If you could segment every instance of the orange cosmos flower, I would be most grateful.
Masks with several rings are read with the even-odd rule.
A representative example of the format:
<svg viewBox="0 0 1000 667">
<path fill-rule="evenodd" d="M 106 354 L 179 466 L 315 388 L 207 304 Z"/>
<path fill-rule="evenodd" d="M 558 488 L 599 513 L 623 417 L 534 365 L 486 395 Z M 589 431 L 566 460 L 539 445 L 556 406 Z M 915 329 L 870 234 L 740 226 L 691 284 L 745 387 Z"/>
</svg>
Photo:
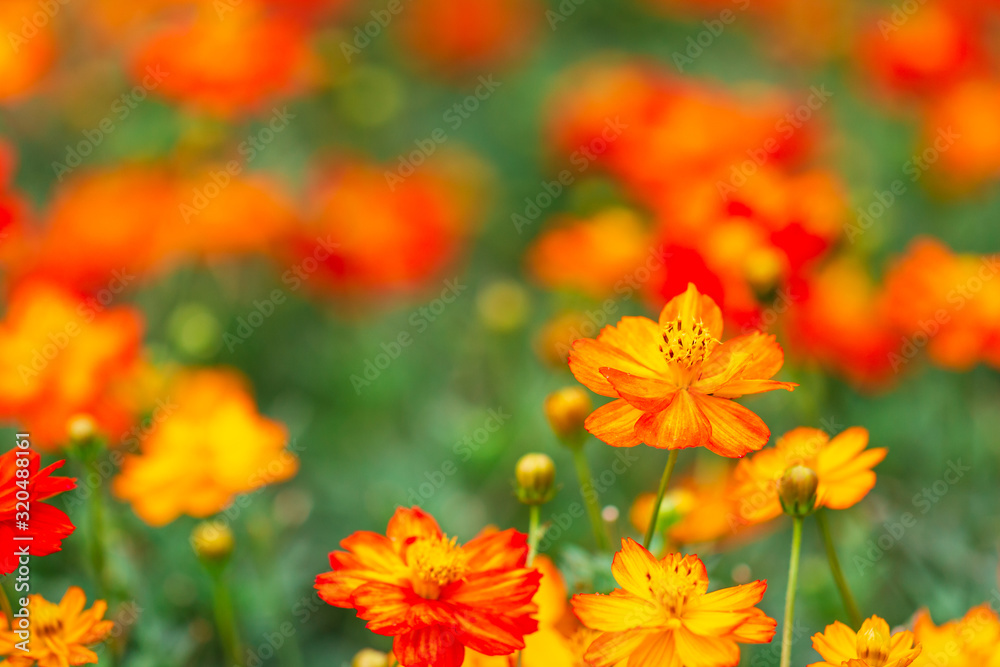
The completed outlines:
<svg viewBox="0 0 1000 667">
<path fill-rule="evenodd" d="M 912 663 L 921 652 L 921 645 L 914 646 L 914 634 L 906 630 L 893 635 L 886 621 L 877 616 L 872 616 L 863 623 L 860 630 L 856 633 L 849 627 L 839 622 L 827 626 L 823 633 L 818 633 L 812 637 L 814 649 L 823 657 L 824 661 L 813 663 L 808 667 L 906 667 Z"/>
<path fill-rule="evenodd" d="M 544 12 L 537 0 L 468 0 L 459 7 L 446 0 L 424 0 L 408 6 L 399 19 L 402 38 L 417 57 L 445 73 L 479 73 L 486 67 L 499 65 L 512 58 L 523 54 L 530 43 L 530 38 Z"/>
<path fill-rule="evenodd" d="M 426 280 L 439 274 L 457 254 L 470 226 L 469 209 L 457 184 L 428 164 L 405 179 L 365 163 L 347 163 L 323 174 L 320 182 L 311 195 L 311 205 L 302 230 L 290 243 L 290 262 L 301 269 L 299 275 L 311 286 L 328 289 L 339 294 L 354 295 L 371 291 L 407 291 L 422 286 Z M 365 219 L 365 225 L 356 224 L 359 219 Z M 387 174 L 395 179 L 387 183 Z"/>
<path fill-rule="evenodd" d="M 889 89 L 923 92 L 935 92 L 976 67 L 977 61 L 981 61 L 983 49 L 973 20 L 945 2 L 929 2 L 900 22 L 896 19 L 894 9 L 872 19 L 859 44 L 863 70 Z"/>
<path fill-rule="evenodd" d="M 739 500 L 739 517 L 744 521 L 756 523 L 773 519 L 782 513 L 776 483 L 788 468 L 802 464 L 815 472 L 819 481 L 816 506 L 834 509 L 846 509 L 860 501 L 875 486 L 876 476 L 872 468 L 884 459 L 887 453 L 885 448 L 865 449 L 868 443 L 868 431 L 861 427 L 850 427 L 832 438 L 822 430 L 808 427 L 799 427 L 789 432 L 779 439 L 775 447 L 763 450 L 751 457 L 739 462 L 734 477 L 733 497 Z"/>
<path fill-rule="evenodd" d="M 538 631 L 524 637 L 525 649 L 506 656 L 489 656 L 467 649 L 464 667 L 519 667 L 569 667 L 573 665 L 584 665 L 583 655 L 590 642 L 596 638 L 596 633 L 581 626 L 568 605 L 566 585 L 560 572 L 551 560 L 543 555 L 539 555 L 532 564 L 542 575 L 538 590 L 533 599 L 537 606 Z M 390 655 L 390 665 L 395 665 L 394 657 Z"/>
<path fill-rule="evenodd" d="M 934 179 L 943 181 L 952 190 L 960 193 L 1000 177 L 1000 127 L 994 122 L 1000 113 L 1000 80 L 994 77 L 978 77 L 961 82 L 934 99 L 924 117 L 920 151 L 926 158 L 922 164 L 925 168 L 933 158 L 934 166 L 928 171 Z"/>
<path fill-rule="evenodd" d="M 527 258 L 530 271 L 538 281 L 547 287 L 575 289 L 594 298 L 603 298 L 613 294 L 624 294 L 635 290 L 636 279 L 633 275 L 644 264 L 647 280 L 650 266 L 662 267 L 663 259 L 651 245 L 651 235 L 637 214 L 627 209 L 616 208 L 602 211 L 589 219 L 580 221 L 569 219 L 558 220 L 534 241 Z"/>
<path fill-rule="evenodd" d="M 0 46 L 0 102 L 28 93 L 49 70 L 56 56 L 56 33 L 52 21 L 43 13 L 44 23 L 35 17 L 43 10 L 32 0 L 9 0 L 0 4 L 0 31 L 6 38 Z"/>
<path fill-rule="evenodd" d="M 330 553 L 331 571 L 318 576 L 315 585 L 320 597 L 333 606 L 356 609 L 359 617 L 368 621 L 367 628 L 377 634 L 394 636 L 393 651 L 403 667 L 457 667 L 463 664 L 466 648 L 489 656 L 505 655 L 524 647 L 524 635 L 537 631 L 538 622 L 530 617 L 538 609 L 532 599 L 539 587 L 540 573 L 525 567 L 527 552 L 526 536 L 512 529 L 504 531 L 488 530 L 463 546 L 446 536 L 432 517 L 418 508 L 398 508 L 388 525 L 386 536 L 360 530 L 340 543 L 345 550 Z"/>
<path fill-rule="evenodd" d="M 616 327 L 606 327 L 596 339 L 576 340 L 570 356 L 570 368 L 579 381 L 597 393 L 616 399 L 593 412 L 585 423 L 588 431 L 612 446 L 633 446 L 644 443 L 652 447 L 674 449 L 703 446 L 723 456 L 741 457 L 764 446 L 771 433 L 758 415 L 731 400 L 739 396 L 781 389 L 792 390 L 797 384 L 770 380 L 783 364 L 783 352 L 773 337 L 756 332 L 719 343 L 723 327 L 721 311 L 711 298 L 701 295 L 692 283 L 685 292 L 671 300 L 661 311 L 659 324 L 643 317 L 624 317 Z"/>
<path fill-rule="evenodd" d="M 31 433 L 33 444 L 43 449 L 50 449 L 65 442 L 67 420 L 79 413 L 87 413 L 95 419 L 102 431 L 118 433 L 125 429 L 133 417 L 128 401 L 122 401 L 115 391 L 118 380 L 130 374 L 137 365 L 142 326 L 140 314 L 128 308 L 107 307 L 93 298 L 86 299 L 55 285 L 33 282 L 18 285 L 13 291 L 5 318 L 0 323 L 0 418 L 18 423 Z"/>
<path fill-rule="evenodd" d="M 667 492 L 661 505 L 658 522 L 666 528 L 667 537 L 675 544 L 695 544 L 731 538 L 738 534 L 746 536 L 743 531 L 750 523 L 740 515 L 739 499 L 734 492 L 736 485 L 734 474 L 735 467 L 727 460 L 715 459 L 725 462 L 721 465 L 714 465 L 705 470 L 698 468 L 693 475 L 682 478 Z M 648 528 L 656 493 L 647 493 L 636 497 L 628 516 L 632 524 L 640 534 L 645 534 Z"/>
<path fill-rule="evenodd" d="M 172 234 L 182 222 L 178 210 L 177 191 L 171 176 L 158 170 L 127 167 L 73 174 L 58 186 L 54 200 L 43 220 L 45 225 L 22 252 L 13 269 L 14 275 L 39 277 L 77 289 L 89 291 L 130 286 L 161 266 L 169 252 Z M 95 219 L 102 220 L 100 225 L 93 224 Z"/>
<path fill-rule="evenodd" d="M 795 356 L 817 362 L 829 372 L 844 376 L 857 386 L 878 388 L 888 384 L 899 365 L 893 363 L 893 353 L 897 351 L 900 342 L 888 318 L 883 293 L 875 284 L 863 263 L 853 257 L 838 257 L 821 268 L 793 281 L 786 289 L 790 297 L 786 316 L 782 323 L 789 352 Z"/>
<path fill-rule="evenodd" d="M 18 567 L 17 549 L 27 546 L 32 557 L 44 556 L 61 550 L 61 541 L 74 532 L 75 527 L 63 511 L 42 501 L 76 487 L 76 479 L 52 476 L 53 472 L 62 466 L 65 461 L 60 461 L 40 470 L 40 455 L 30 450 L 14 449 L 0 457 L 0 575 L 7 575 Z M 19 467 L 15 461 L 25 457 L 29 464 L 25 467 Z M 23 515 L 24 503 L 29 506 L 30 511 L 26 522 Z M 30 537 L 31 541 L 18 541 L 14 537 Z M 24 492 L 28 499 L 24 501 Z"/>
<path fill-rule="evenodd" d="M 315 66 L 303 28 L 297 21 L 285 16 L 270 14 L 259 1 L 245 0 L 238 4 L 217 4 L 202 0 L 193 16 L 185 16 L 152 34 L 132 61 L 131 72 L 135 82 L 165 97 L 185 103 L 198 110 L 223 116 L 260 111 L 273 98 L 295 92 L 311 81 Z"/>
<path fill-rule="evenodd" d="M 102 620 L 107 608 L 106 601 L 97 600 L 90 609 L 84 611 L 86 597 L 79 587 L 74 586 L 69 588 L 58 604 L 53 603 L 36 594 L 29 597 L 28 611 L 30 619 L 26 652 L 17 647 L 24 639 L 9 628 L 6 618 L 0 614 L 0 656 L 6 655 L 3 667 L 64 667 L 98 663 L 98 655 L 88 648 L 107 639 L 115 623 L 110 620 Z"/>
<path fill-rule="evenodd" d="M 913 631 L 915 639 L 924 649 L 913 663 L 913 667 L 936 667 L 947 664 L 951 667 L 995 667 L 1000 664 L 1000 655 L 995 648 L 1000 645 L 1000 619 L 989 604 L 983 604 L 971 609 L 960 619 L 950 621 L 936 627 L 927 609 L 919 611 L 914 621 Z"/>
<path fill-rule="evenodd" d="M 890 320 L 899 331 L 898 346 L 891 359 L 895 370 L 911 361 L 921 349 L 925 348 L 932 361 L 941 366 L 957 370 L 967 370 L 983 359 L 996 360 L 996 337 L 1000 327 L 1000 282 L 994 278 L 1000 269 L 1000 255 L 956 254 L 936 239 L 921 238 L 914 241 L 904 254 L 890 266 L 885 278 L 886 308 Z"/>
<path fill-rule="evenodd" d="M 630 667 L 683 664 L 710 667 L 735 667 L 740 661 L 739 643 L 769 643 L 775 632 L 776 622 L 755 607 L 765 594 L 766 582 L 758 581 L 709 593 L 707 571 L 698 556 L 673 553 L 658 561 L 638 543 L 626 537 L 612 564 L 613 576 L 622 587 L 608 595 L 594 594 L 576 595 L 571 600 L 576 613 L 585 626 L 602 632 L 586 651 L 585 658 L 595 667 L 608 667 L 617 663 Z"/>
<path fill-rule="evenodd" d="M 164 417 L 141 443 L 141 453 L 125 457 L 120 473 L 113 481 L 112 490 L 116 496 L 131 503 L 137 515 L 152 526 L 162 526 L 185 514 L 198 518 L 208 517 L 226 508 L 237 495 L 254 491 L 266 485 L 288 480 L 298 471 L 298 458 L 286 449 L 287 434 L 283 425 L 259 415 L 242 377 L 236 371 L 205 369 L 182 372 L 169 389 L 169 399 Z"/>
</svg>

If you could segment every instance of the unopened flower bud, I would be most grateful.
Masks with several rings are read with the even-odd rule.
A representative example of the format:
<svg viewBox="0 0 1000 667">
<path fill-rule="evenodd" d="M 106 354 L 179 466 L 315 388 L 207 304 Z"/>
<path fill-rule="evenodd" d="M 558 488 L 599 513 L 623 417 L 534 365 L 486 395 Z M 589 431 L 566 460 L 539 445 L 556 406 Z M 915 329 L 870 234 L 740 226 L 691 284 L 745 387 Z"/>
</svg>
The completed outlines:
<svg viewBox="0 0 1000 667">
<path fill-rule="evenodd" d="M 778 483 L 778 491 L 780 502 L 785 513 L 791 516 L 801 518 L 814 512 L 817 498 L 818 478 L 816 472 L 810 468 L 800 464 L 788 468 L 784 473 Z"/>
<path fill-rule="evenodd" d="M 586 390 L 578 386 L 570 386 L 556 391 L 548 395 L 544 404 L 546 416 L 554 433 L 565 443 L 582 442 L 584 431 L 584 422 L 592 410 L 592 402 L 590 396 Z"/>
<path fill-rule="evenodd" d="M 519 501 L 531 505 L 543 504 L 551 500 L 555 493 L 554 483 L 555 479 L 555 468 L 553 460 L 547 455 L 539 453 L 530 453 L 521 457 L 516 466 L 517 494 Z"/>
<path fill-rule="evenodd" d="M 234 536 L 228 525 L 219 521 L 207 521 L 199 523 L 191 534 L 191 544 L 198 557 L 206 562 L 221 562 L 226 560 L 232 552 L 234 547 Z"/>
<path fill-rule="evenodd" d="M 97 433 L 97 424 L 91 415 L 82 413 L 73 416 L 67 422 L 67 434 L 70 440 L 74 443 L 83 443 L 92 439 Z"/>
<path fill-rule="evenodd" d="M 351 663 L 351 667 L 388 667 L 389 663 L 389 656 L 377 650 L 366 648 L 357 653 L 354 657 Z"/>
</svg>

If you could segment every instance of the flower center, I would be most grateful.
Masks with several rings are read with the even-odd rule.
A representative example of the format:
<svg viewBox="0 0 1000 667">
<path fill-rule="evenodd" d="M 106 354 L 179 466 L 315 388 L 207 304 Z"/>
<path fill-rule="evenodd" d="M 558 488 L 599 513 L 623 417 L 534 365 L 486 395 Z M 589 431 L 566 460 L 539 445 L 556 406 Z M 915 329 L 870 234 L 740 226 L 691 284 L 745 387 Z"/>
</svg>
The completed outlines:
<svg viewBox="0 0 1000 667">
<path fill-rule="evenodd" d="M 667 322 L 661 331 L 663 343 L 658 347 L 668 363 L 677 364 L 687 369 L 691 369 L 702 364 L 706 359 L 718 341 L 712 337 L 701 321 L 686 321 L 679 317 L 674 320 Z"/>
<path fill-rule="evenodd" d="M 888 659 L 891 644 L 890 637 L 875 626 L 866 622 L 858 633 L 856 646 L 858 657 L 863 660 L 871 667 L 884 667 Z"/>
<path fill-rule="evenodd" d="M 467 570 L 467 556 L 457 544 L 457 537 L 450 540 L 441 537 L 430 537 L 417 540 L 407 550 L 407 561 L 413 573 L 413 584 L 415 592 L 423 598 L 434 600 L 439 597 L 441 588 L 462 578 Z"/>
<path fill-rule="evenodd" d="M 668 622 L 668 627 L 677 627 L 677 625 L 669 622 L 675 620 L 681 616 L 684 608 L 689 600 L 699 595 L 698 585 L 682 572 L 669 572 L 665 576 L 653 579 L 650 587 L 651 591 L 662 607 L 671 617 Z"/>
<path fill-rule="evenodd" d="M 32 607 L 30 611 L 32 618 L 33 631 L 37 633 L 40 637 L 46 637 L 59 634 L 63 629 L 63 620 L 58 606 L 47 601 L 43 600 L 38 600 Z"/>
</svg>

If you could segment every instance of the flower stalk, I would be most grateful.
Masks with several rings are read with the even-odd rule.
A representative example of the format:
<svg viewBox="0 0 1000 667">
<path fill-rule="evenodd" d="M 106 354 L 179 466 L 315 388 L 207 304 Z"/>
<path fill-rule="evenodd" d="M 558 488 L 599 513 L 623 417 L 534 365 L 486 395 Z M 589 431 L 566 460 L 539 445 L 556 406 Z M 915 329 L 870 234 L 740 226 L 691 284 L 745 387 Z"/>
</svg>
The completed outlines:
<svg viewBox="0 0 1000 667">
<path fill-rule="evenodd" d="M 780 667 L 790 667 L 791 653 L 793 639 L 792 632 L 794 621 L 794 614 L 795 596 L 799 567 L 802 536 L 803 517 L 797 516 L 793 518 L 793 531 L 791 552 L 782 631 L 782 641 Z"/>
<path fill-rule="evenodd" d="M 669 454 L 668 459 L 663 472 L 653 507 L 649 525 L 642 545 L 648 550 L 655 534 L 659 516 L 660 508 L 672 475 L 677 460 L 678 450 L 672 449 Z"/>
<path fill-rule="evenodd" d="M 602 551 L 609 550 L 608 541 L 604 523 L 602 519 L 599 501 L 596 490 L 593 486 L 591 470 L 582 447 L 573 448 L 573 456 L 581 491 L 588 513 L 594 535 L 597 548 Z"/>
<path fill-rule="evenodd" d="M 816 518 L 823 540 L 831 572 L 843 602 L 851 623 L 851 627 L 860 627 L 862 619 L 859 609 L 841 568 L 827 519 L 825 511 L 821 510 L 816 513 Z"/>
</svg>

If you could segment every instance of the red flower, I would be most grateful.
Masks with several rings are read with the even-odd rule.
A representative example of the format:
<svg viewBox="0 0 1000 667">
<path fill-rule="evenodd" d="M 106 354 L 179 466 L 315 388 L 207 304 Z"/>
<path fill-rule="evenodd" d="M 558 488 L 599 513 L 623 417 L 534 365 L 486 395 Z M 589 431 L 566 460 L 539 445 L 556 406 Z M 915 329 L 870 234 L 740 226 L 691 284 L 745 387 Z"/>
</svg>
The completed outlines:
<svg viewBox="0 0 1000 667">
<path fill-rule="evenodd" d="M 445 536 L 434 519 L 418 508 L 399 508 L 388 524 L 386 536 L 360 530 L 341 542 L 344 551 L 330 553 L 331 571 L 318 576 L 315 584 L 321 598 L 333 606 L 357 609 L 357 616 L 368 621 L 368 629 L 375 633 L 394 637 L 393 652 L 404 667 L 457 667 L 464 662 L 466 648 L 487 655 L 506 655 L 524 647 L 524 635 L 537 631 L 538 622 L 529 616 L 538 610 L 532 600 L 542 576 L 534 569 L 524 568 L 527 554 L 526 536 L 514 530 L 486 531 L 463 546 Z"/>
<path fill-rule="evenodd" d="M 39 471 L 40 455 L 33 451 L 14 449 L 0 457 L 0 575 L 6 575 L 14 571 L 18 565 L 17 551 L 24 545 L 28 546 L 30 555 L 36 557 L 48 555 L 61 550 L 61 542 L 74 531 L 75 527 L 64 512 L 41 501 L 76 487 L 76 479 L 51 476 L 54 471 L 63 465 L 65 461 L 59 461 Z M 27 466 L 18 466 L 17 459 L 28 460 Z M 29 540 L 15 540 L 15 536 L 32 538 Z"/>
</svg>

